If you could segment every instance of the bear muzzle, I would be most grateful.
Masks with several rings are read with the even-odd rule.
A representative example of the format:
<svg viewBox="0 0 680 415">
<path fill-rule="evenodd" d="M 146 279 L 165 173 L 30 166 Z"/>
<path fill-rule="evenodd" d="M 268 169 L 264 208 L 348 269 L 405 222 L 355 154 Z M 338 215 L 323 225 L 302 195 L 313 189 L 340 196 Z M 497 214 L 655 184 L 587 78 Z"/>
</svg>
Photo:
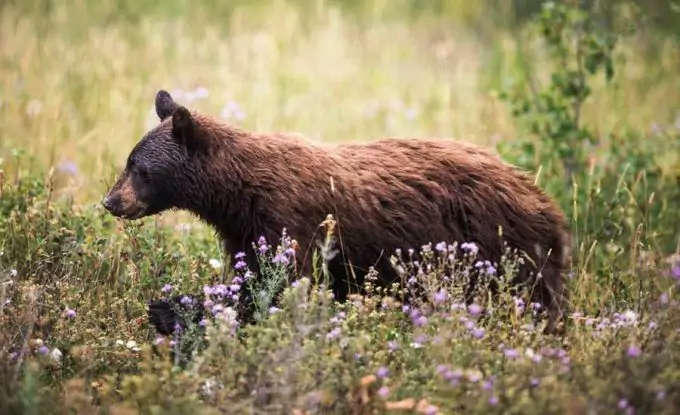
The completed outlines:
<svg viewBox="0 0 680 415">
<path fill-rule="evenodd" d="M 125 201 L 119 196 L 109 194 L 104 197 L 101 203 L 104 208 L 115 217 L 131 220 L 139 219 L 145 216 L 146 206 L 138 203 L 130 203 Z"/>
</svg>

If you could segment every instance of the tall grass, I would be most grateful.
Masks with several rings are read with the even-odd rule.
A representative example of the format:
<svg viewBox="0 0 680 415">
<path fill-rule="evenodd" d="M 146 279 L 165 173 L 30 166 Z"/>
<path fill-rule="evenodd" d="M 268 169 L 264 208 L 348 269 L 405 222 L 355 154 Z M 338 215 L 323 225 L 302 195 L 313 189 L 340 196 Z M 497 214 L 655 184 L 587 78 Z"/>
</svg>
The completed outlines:
<svg viewBox="0 0 680 415">
<path fill-rule="evenodd" d="M 677 44 L 644 26 L 617 42 L 613 82 L 597 76 L 588 79 L 593 94 L 584 102 L 579 122 L 598 139 L 572 189 L 565 186 L 555 156 L 541 151 L 547 139 L 534 135 L 498 94 L 517 84 L 525 90 L 546 85 L 561 68 L 549 57 L 543 40 L 517 21 L 509 8 L 487 9 L 484 2 L 432 2 L 429 7 L 405 1 L 287 1 L 183 2 L 37 0 L 0 5 L 0 332 L 0 412 L 5 413 L 379 413 L 399 410 L 426 413 L 671 413 L 680 405 L 676 284 L 679 274 L 680 166 L 680 62 Z M 226 313 L 206 320 L 207 339 L 198 327 L 187 327 L 182 336 L 158 338 L 146 321 L 146 301 L 163 296 L 200 292 L 220 284 L 234 284 L 233 265 L 225 262 L 211 230 L 180 213 L 168 213 L 133 224 L 115 221 L 97 205 L 136 141 L 156 120 L 152 105 L 155 91 L 168 88 L 179 102 L 259 131 L 295 130 L 319 141 L 371 140 L 383 136 L 439 136 L 501 146 L 529 139 L 538 151 L 510 150 L 506 157 L 535 166 L 537 178 L 571 215 L 575 253 L 568 335 L 563 339 L 542 336 L 532 317 L 541 311 L 507 294 L 500 304 L 489 305 L 480 295 L 477 309 L 462 308 L 455 281 L 447 281 L 438 269 L 420 276 L 431 292 L 430 302 L 405 307 L 383 291 L 342 305 L 333 304 L 312 275 L 286 290 L 278 310 L 262 303 L 263 322 L 232 332 Z M 262 260 L 270 264 L 278 241 L 267 241 L 271 246 Z M 272 278 L 285 271 L 270 265 L 262 278 Z M 635 9 L 625 5 L 616 15 L 621 19 Z M 541 121 L 559 113 L 531 113 Z"/>
</svg>

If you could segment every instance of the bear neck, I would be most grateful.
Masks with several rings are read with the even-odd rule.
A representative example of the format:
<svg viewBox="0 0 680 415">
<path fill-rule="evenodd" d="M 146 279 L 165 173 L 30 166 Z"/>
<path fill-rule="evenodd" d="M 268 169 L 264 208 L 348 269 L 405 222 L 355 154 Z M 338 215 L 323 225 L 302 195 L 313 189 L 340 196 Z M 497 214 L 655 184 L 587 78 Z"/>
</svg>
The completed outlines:
<svg viewBox="0 0 680 415">
<path fill-rule="evenodd" d="M 247 160 L 255 160 L 263 154 L 252 154 L 252 142 L 257 139 L 249 133 L 229 126 L 211 124 L 208 129 L 204 124 L 202 130 L 204 143 L 209 145 L 210 150 L 205 153 L 200 175 L 204 181 L 200 187 L 200 197 L 189 198 L 187 209 L 214 229 L 228 250 L 246 249 L 251 243 L 258 221 L 254 216 L 251 190 L 258 187 L 255 176 L 251 173 Z"/>
</svg>

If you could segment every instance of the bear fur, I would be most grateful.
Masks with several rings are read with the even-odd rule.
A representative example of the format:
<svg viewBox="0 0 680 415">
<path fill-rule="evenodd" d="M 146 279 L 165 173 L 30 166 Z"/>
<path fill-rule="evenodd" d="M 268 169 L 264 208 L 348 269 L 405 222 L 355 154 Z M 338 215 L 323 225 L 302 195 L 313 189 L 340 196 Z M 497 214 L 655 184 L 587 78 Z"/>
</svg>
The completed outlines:
<svg viewBox="0 0 680 415">
<path fill-rule="evenodd" d="M 344 301 L 349 293 L 360 290 L 369 267 L 374 266 L 379 273 L 377 285 L 386 286 L 400 278 L 388 258 L 397 249 L 416 249 L 430 242 L 473 242 L 479 247 L 477 259 L 498 262 L 503 254 L 503 241 L 510 247 L 525 252 L 534 262 L 526 261 L 518 275 L 520 282 L 535 283 L 533 299 L 548 309 L 550 329 L 555 327 L 568 296 L 563 281 L 570 259 L 570 238 L 563 212 L 534 182 L 530 176 L 503 161 L 493 152 L 477 145 L 451 140 L 388 138 L 366 143 L 345 143 L 337 145 L 310 144 L 297 134 L 249 132 L 228 123 L 191 111 L 175 102 L 165 90 L 156 94 L 155 107 L 160 123 L 142 138 L 131 151 L 124 170 L 102 203 L 114 216 L 135 220 L 170 209 L 179 209 L 192 212 L 215 229 L 229 253 L 251 252 L 253 242 L 263 235 L 270 242 L 276 241 L 284 228 L 298 243 L 297 259 L 305 273 L 309 271 L 312 251 L 324 236 L 319 224 L 331 213 L 337 224 L 338 253 L 328 265 L 333 281 L 331 287 L 337 300 Z M 250 270 L 257 271 L 258 265 L 254 255 L 248 254 Z M 540 269 L 541 278 L 534 278 Z M 502 227 L 503 240 L 498 236 Z"/>
</svg>

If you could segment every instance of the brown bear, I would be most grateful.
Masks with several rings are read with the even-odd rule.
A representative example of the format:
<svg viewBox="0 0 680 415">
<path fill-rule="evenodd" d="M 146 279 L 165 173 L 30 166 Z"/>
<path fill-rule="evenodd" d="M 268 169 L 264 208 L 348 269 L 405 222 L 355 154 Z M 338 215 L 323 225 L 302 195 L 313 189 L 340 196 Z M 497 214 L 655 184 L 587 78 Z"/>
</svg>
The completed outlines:
<svg viewBox="0 0 680 415">
<path fill-rule="evenodd" d="M 297 134 L 273 133 L 255 133 L 192 111 L 176 103 L 165 90 L 156 94 L 155 107 L 161 123 L 146 134 L 130 153 L 126 167 L 102 203 L 114 216 L 135 220 L 170 209 L 186 210 L 198 216 L 216 230 L 229 253 L 248 252 L 261 235 L 275 242 L 284 228 L 299 243 L 298 257 L 303 269 L 309 271 L 311 254 L 321 233 L 319 223 L 332 213 L 337 225 L 338 253 L 328 266 L 333 279 L 331 286 L 337 300 L 344 301 L 349 293 L 361 289 L 366 272 L 373 265 L 379 273 L 379 284 L 385 286 L 397 280 L 398 274 L 388 259 L 396 249 L 417 249 L 430 242 L 474 242 L 478 247 L 478 259 L 498 262 L 503 254 L 503 241 L 510 247 L 526 253 L 534 262 L 526 261 L 518 273 L 520 282 L 535 282 L 533 299 L 548 309 L 550 330 L 555 327 L 567 298 L 563 280 L 570 258 L 570 239 L 564 214 L 557 205 L 536 186 L 530 176 L 505 163 L 495 153 L 476 145 L 450 140 L 388 138 L 366 143 L 347 143 L 336 145 L 311 144 Z M 251 270 L 257 271 L 258 265 L 249 254 Z"/>
</svg>

